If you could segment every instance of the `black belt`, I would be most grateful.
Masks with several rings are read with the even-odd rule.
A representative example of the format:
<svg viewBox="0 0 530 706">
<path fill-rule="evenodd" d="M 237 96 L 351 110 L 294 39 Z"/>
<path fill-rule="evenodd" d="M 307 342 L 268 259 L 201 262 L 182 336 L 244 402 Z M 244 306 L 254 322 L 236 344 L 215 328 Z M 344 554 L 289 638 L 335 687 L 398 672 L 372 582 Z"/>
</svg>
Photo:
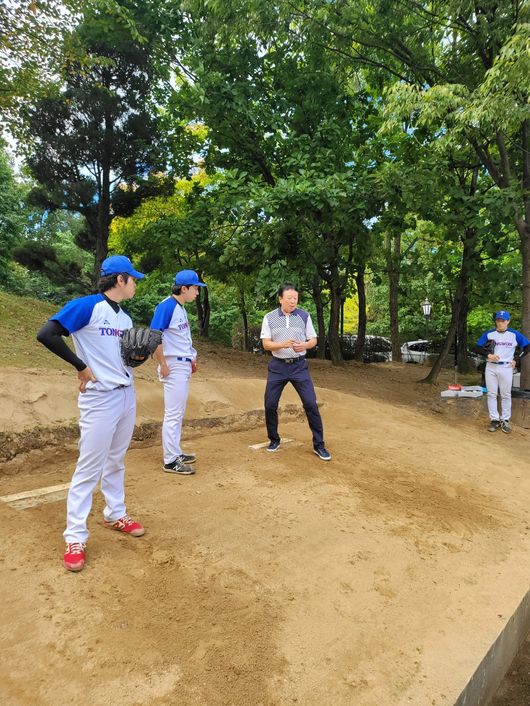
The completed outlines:
<svg viewBox="0 0 530 706">
<path fill-rule="evenodd" d="M 177 355 L 177 361 L 186 362 L 192 362 L 192 359 L 187 357 L 178 357 Z"/>
<path fill-rule="evenodd" d="M 278 360 L 286 364 L 292 364 L 304 358 L 304 356 L 297 356 L 299 357 L 289 358 L 285 358 L 285 359 L 276 357 L 278 358 L 275 359 Z"/>
<path fill-rule="evenodd" d="M 511 365 L 511 362 L 513 361 L 486 361 L 491 364 L 502 365 Z"/>
</svg>

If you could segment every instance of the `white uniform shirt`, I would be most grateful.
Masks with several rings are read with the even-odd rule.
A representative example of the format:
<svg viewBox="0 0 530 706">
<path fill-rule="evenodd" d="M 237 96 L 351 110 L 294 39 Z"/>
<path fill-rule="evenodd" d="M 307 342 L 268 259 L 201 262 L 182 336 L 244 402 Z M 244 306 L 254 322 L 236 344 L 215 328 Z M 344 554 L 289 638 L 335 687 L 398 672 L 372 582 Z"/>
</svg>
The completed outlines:
<svg viewBox="0 0 530 706">
<path fill-rule="evenodd" d="M 162 338 L 163 352 L 165 357 L 176 357 L 189 358 L 191 361 L 196 359 L 197 353 L 192 344 L 191 332 L 185 307 L 181 304 L 172 295 L 159 303 L 155 310 L 150 326 L 150 328 L 162 331 Z"/>
<path fill-rule="evenodd" d="M 86 388 L 105 391 L 124 385 L 129 387 L 133 382 L 133 369 L 125 365 L 121 357 L 120 340 L 124 330 L 133 326 L 130 316 L 120 308 L 117 313 L 101 294 L 94 294 L 71 301 L 49 320 L 57 320 L 72 336 L 77 356 L 86 363 L 96 378 L 96 383 L 88 382 Z"/>
<path fill-rule="evenodd" d="M 500 332 L 495 329 L 491 329 L 483 334 L 477 343 L 478 347 L 483 347 L 490 341 L 495 341 L 495 347 L 491 352 L 500 357 L 500 363 L 504 364 L 509 363 L 513 360 L 517 346 L 523 348 L 530 344 L 527 338 L 518 331 L 509 328 L 504 332 Z"/>
</svg>

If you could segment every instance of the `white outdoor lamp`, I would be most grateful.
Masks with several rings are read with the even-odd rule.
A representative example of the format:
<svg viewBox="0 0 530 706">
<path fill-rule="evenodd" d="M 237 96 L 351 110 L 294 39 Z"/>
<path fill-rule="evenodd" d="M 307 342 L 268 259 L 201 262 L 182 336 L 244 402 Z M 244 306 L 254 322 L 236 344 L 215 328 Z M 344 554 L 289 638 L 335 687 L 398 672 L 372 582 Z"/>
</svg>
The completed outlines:
<svg viewBox="0 0 530 706">
<path fill-rule="evenodd" d="M 422 304 L 422 308 L 425 319 L 425 338 L 428 342 L 428 324 L 429 318 L 431 314 L 432 306 L 431 302 L 426 298 Z"/>
</svg>

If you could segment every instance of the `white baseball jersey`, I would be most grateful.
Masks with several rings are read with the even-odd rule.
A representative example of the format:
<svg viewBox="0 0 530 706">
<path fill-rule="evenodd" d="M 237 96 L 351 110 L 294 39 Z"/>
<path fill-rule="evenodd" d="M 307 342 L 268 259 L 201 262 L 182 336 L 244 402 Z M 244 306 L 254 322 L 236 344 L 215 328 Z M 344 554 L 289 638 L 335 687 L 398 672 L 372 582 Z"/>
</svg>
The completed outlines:
<svg viewBox="0 0 530 706">
<path fill-rule="evenodd" d="M 105 392 L 121 386 L 130 386 L 133 382 L 133 369 L 125 365 L 121 357 L 120 340 L 124 329 L 131 328 L 133 324 L 129 315 L 120 308 L 116 313 L 103 295 L 99 293 L 72 300 L 50 319 L 58 321 L 72 336 L 77 356 L 86 363 L 96 378 L 96 383 L 88 382 L 86 388 Z"/>
<path fill-rule="evenodd" d="M 193 347 L 189 323 L 185 307 L 172 296 L 170 296 L 159 303 L 155 310 L 150 326 L 150 328 L 162 331 L 162 338 L 163 352 L 165 357 L 180 357 L 195 360 L 197 356 L 197 352 Z"/>
<path fill-rule="evenodd" d="M 504 332 L 502 332 L 492 329 L 484 333 L 478 341 L 476 346 L 483 347 L 490 341 L 495 341 L 495 348 L 490 352 L 500 357 L 499 363 L 505 364 L 509 363 L 513 360 L 516 349 L 518 346 L 522 348 L 530 344 L 530 342 L 523 334 L 513 329 L 509 328 Z"/>
<path fill-rule="evenodd" d="M 291 314 L 284 314 L 280 306 L 278 308 L 266 314 L 263 320 L 260 338 L 265 338 L 277 342 L 292 340 L 304 342 L 317 336 L 312 323 L 310 314 L 303 309 L 295 308 Z M 285 348 L 275 351 L 271 351 L 273 356 L 279 358 L 290 358 L 301 357 L 305 355 L 305 351 L 296 353 L 292 348 Z"/>
</svg>

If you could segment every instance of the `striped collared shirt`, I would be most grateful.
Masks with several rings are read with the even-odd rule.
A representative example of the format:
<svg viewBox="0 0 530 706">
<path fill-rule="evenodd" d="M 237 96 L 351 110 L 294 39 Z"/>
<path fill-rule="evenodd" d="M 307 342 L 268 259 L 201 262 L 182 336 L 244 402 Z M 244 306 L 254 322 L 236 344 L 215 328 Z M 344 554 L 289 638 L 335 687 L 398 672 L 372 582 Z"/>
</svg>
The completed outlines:
<svg viewBox="0 0 530 706">
<path fill-rule="evenodd" d="M 292 340 L 304 342 L 317 336 L 311 320 L 310 314 L 305 310 L 297 308 L 290 314 L 284 314 L 280 307 L 266 314 L 263 320 L 260 339 L 269 339 L 274 342 L 278 342 Z M 284 348 L 272 352 L 272 355 L 278 358 L 293 358 L 305 356 L 305 351 L 297 353 L 291 348 Z"/>
</svg>

